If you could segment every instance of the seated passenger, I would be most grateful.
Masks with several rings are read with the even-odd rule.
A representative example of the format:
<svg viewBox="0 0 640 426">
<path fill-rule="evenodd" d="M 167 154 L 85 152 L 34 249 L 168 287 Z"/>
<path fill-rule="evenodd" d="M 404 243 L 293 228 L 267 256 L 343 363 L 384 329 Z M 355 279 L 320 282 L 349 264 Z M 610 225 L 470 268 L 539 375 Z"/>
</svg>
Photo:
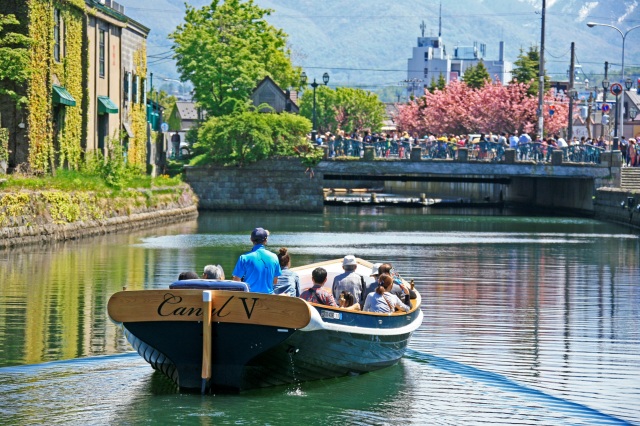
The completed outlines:
<svg viewBox="0 0 640 426">
<path fill-rule="evenodd" d="M 297 273 L 290 270 L 291 260 L 286 247 L 281 247 L 278 254 L 277 254 L 282 273 L 283 274 L 277 277 L 277 281 L 274 285 L 274 294 L 281 294 L 296 297 L 300 297 L 300 288 L 299 277 Z"/>
<path fill-rule="evenodd" d="M 196 279 L 200 278 L 196 272 L 188 271 L 187 271 L 179 274 L 178 280 L 183 280 Z"/>
<path fill-rule="evenodd" d="M 206 279 L 219 280 L 224 280 L 225 278 L 224 272 L 221 266 L 219 265 L 209 265 L 205 266 L 202 278 Z"/>
<path fill-rule="evenodd" d="M 339 307 L 349 310 L 360 310 L 360 304 L 356 302 L 354 296 L 350 292 L 346 291 L 342 291 L 339 300 Z"/>
<path fill-rule="evenodd" d="M 385 263 L 379 266 L 379 273 L 381 274 L 385 273 L 390 275 L 393 279 L 394 285 L 390 292 L 395 295 L 406 304 L 409 304 L 409 299 L 417 299 L 417 294 L 412 289 L 408 289 L 408 293 L 409 297 L 407 299 L 405 289 L 406 285 L 405 285 L 400 277 L 395 271 L 390 263 Z"/>
<path fill-rule="evenodd" d="M 375 292 L 375 291 L 378 286 L 378 278 L 380 274 L 379 267 L 383 264 L 379 263 L 375 263 L 372 267 L 372 270 L 370 276 L 373 280 L 374 281 L 367 285 L 365 292 L 363 296 L 363 300 L 366 300 L 366 297 L 371 293 Z"/>
<path fill-rule="evenodd" d="M 313 286 L 303 292 L 299 297 L 309 302 L 330 306 L 338 307 L 332 294 L 322 287 L 327 281 L 327 272 L 324 268 L 318 267 L 312 271 L 312 276 Z"/>
<path fill-rule="evenodd" d="M 409 313 L 410 307 L 401 302 L 396 295 L 389 293 L 393 286 L 393 278 L 387 274 L 381 274 L 378 280 L 378 286 L 375 292 L 369 294 L 366 299 L 363 310 L 368 312 L 389 313 L 393 313 L 397 309 L 403 310 Z M 404 288 L 408 297 L 408 289 L 404 286 Z"/>
<path fill-rule="evenodd" d="M 332 287 L 332 293 L 334 298 L 337 299 L 342 291 L 348 291 L 353 294 L 358 303 L 362 303 L 364 300 L 364 294 L 366 290 L 365 278 L 356 272 L 357 266 L 356 256 L 348 255 L 344 257 L 342 266 L 344 273 L 337 275 L 334 279 Z"/>
</svg>

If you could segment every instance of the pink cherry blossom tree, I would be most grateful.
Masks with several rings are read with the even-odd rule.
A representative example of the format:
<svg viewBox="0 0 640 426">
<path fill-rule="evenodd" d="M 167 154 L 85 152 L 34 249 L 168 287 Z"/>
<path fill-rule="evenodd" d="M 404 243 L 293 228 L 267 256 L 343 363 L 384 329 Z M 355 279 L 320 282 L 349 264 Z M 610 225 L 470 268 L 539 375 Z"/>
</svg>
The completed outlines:
<svg viewBox="0 0 640 426">
<path fill-rule="evenodd" d="M 534 131 L 537 121 L 536 111 L 538 106 L 538 98 L 527 94 L 528 84 L 516 83 L 505 85 L 498 81 L 476 89 L 471 88 L 461 81 L 453 81 L 442 90 L 434 90 L 433 93 L 426 92 L 424 96 L 398 107 L 398 114 L 395 119 L 400 129 L 424 135 L 428 133 L 441 134 L 496 133 L 504 132 L 517 133 Z M 554 98 L 553 92 L 545 94 L 545 106 L 543 110 L 546 134 L 556 134 L 567 125 L 567 104 L 560 99 Z M 554 113 L 550 114 L 552 105 Z"/>
</svg>

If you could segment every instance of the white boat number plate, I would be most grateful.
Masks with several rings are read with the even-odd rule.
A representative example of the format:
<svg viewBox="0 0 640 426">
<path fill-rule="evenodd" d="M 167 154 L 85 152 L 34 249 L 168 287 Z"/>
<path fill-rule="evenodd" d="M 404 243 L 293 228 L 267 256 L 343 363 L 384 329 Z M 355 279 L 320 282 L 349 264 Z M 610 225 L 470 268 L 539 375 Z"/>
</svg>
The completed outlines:
<svg viewBox="0 0 640 426">
<path fill-rule="evenodd" d="M 340 320 L 342 316 L 342 314 L 338 312 L 326 311 L 321 311 L 321 316 L 322 318 L 326 318 Z"/>
</svg>

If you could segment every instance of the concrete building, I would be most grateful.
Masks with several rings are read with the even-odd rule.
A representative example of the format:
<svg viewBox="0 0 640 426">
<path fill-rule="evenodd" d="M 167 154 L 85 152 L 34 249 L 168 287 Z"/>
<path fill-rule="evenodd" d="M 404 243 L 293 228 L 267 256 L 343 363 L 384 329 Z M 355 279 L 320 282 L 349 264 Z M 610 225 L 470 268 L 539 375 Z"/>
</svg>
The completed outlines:
<svg viewBox="0 0 640 426">
<path fill-rule="evenodd" d="M 408 62 L 407 80 L 414 90 L 416 86 L 423 88 L 429 87 L 433 81 L 437 82 L 442 75 L 447 84 L 464 76 L 464 72 L 471 66 L 477 66 L 481 60 L 484 64 L 491 78 L 495 81 L 507 82 L 511 80 L 512 64 L 504 60 L 504 41 L 499 43 L 499 58 L 495 60 L 489 60 L 485 58 L 486 52 L 486 44 L 475 43 L 471 46 L 457 45 L 448 51 L 443 41 L 440 29 L 438 36 L 425 37 L 424 32 L 425 28 L 424 21 L 421 26 L 422 34 L 417 40 L 417 46 L 413 48 L 412 55 Z M 417 96 L 421 94 L 416 92 Z"/>
</svg>

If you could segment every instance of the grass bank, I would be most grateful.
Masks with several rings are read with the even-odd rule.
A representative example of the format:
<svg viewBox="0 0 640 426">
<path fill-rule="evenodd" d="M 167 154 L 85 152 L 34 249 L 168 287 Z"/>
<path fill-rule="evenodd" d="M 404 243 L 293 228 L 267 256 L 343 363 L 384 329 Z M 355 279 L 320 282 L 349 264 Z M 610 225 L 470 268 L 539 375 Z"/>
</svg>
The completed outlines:
<svg viewBox="0 0 640 426">
<path fill-rule="evenodd" d="M 0 240 L 4 240 L 0 246 L 15 245 L 37 241 L 60 240 L 116 231 L 118 227 L 112 224 L 133 223 L 140 227 L 147 223 L 172 222 L 174 216 L 178 221 L 197 216 L 197 198 L 189 186 L 183 182 L 179 176 L 171 178 L 164 176 L 156 178 L 145 176 L 132 176 L 120 181 L 117 188 L 98 175 L 69 171 L 60 171 L 54 176 L 44 176 L 4 175 L 0 184 Z"/>
</svg>

